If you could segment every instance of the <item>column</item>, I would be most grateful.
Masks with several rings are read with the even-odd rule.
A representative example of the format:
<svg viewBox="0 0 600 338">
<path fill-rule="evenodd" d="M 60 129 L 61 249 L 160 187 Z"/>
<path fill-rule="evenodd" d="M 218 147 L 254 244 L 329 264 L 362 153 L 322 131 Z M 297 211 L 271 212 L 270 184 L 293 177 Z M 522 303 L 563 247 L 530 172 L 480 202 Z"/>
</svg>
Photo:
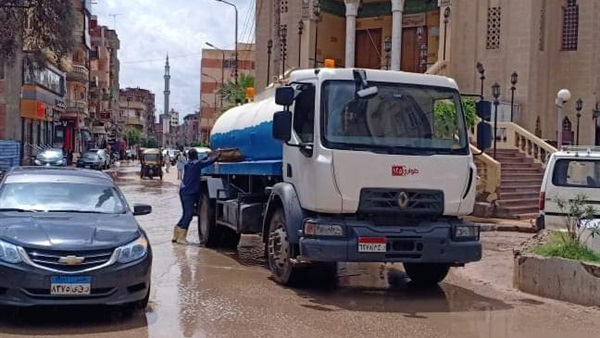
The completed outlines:
<svg viewBox="0 0 600 338">
<path fill-rule="evenodd" d="M 392 6 L 392 45 L 391 66 L 391 70 L 400 71 L 402 48 L 402 19 L 405 0 L 391 0 Z"/>
<path fill-rule="evenodd" d="M 356 27 L 356 20 L 358 9 L 360 2 L 359 0 L 345 0 L 346 10 L 346 37 L 345 60 L 345 67 L 350 68 L 354 67 L 355 61 L 355 49 Z"/>
</svg>

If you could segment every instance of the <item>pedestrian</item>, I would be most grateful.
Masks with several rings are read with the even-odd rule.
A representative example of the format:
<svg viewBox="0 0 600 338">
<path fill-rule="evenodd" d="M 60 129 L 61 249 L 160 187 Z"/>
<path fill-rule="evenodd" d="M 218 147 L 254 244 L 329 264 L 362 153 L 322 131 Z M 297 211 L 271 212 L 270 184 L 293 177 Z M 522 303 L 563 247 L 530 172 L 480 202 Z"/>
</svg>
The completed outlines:
<svg viewBox="0 0 600 338">
<path fill-rule="evenodd" d="M 194 206 L 202 199 L 200 187 L 201 173 L 202 169 L 211 165 L 219 159 L 221 151 L 211 152 L 208 157 L 201 160 L 198 159 L 198 153 L 195 149 L 191 149 L 188 154 L 188 160 L 184 167 L 183 177 L 179 192 L 180 199 L 183 211 L 182 216 L 174 228 L 174 236 L 171 242 L 184 245 L 188 243 L 186 239 L 189 227 L 195 213 Z"/>
<path fill-rule="evenodd" d="M 178 176 L 178 180 L 179 180 L 183 179 L 183 175 L 186 162 L 187 164 L 187 159 L 186 159 L 184 154 L 183 153 L 179 153 L 177 157 L 177 164 Z"/>
<path fill-rule="evenodd" d="M 169 169 L 171 165 L 171 161 L 168 152 L 164 155 L 163 154 L 163 159 L 165 167 L 165 172 L 168 173 L 169 173 Z"/>
</svg>

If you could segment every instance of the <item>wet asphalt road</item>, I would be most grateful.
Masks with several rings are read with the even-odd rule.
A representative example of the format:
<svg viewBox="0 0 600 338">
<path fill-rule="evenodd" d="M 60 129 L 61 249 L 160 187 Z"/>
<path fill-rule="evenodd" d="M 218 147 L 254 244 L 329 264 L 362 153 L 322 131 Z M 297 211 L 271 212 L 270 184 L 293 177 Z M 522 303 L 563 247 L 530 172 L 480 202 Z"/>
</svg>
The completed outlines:
<svg viewBox="0 0 600 338">
<path fill-rule="evenodd" d="M 522 240 L 524 235 L 500 233 L 486 235 L 484 261 L 454 271 L 438 289 L 424 291 L 414 290 L 406 281 L 400 265 L 360 264 L 347 264 L 340 266 L 338 288 L 320 288 L 292 289 L 281 287 L 270 280 L 258 238 L 250 236 L 244 237 L 237 252 L 219 252 L 199 247 L 195 219 L 188 237 L 195 245 L 184 247 L 171 245 L 172 228 L 180 214 L 176 175 L 173 170 L 162 182 L 155 180 L 140 180 L 135 167 L 123 165 L 115 176 L 130 203 L 150 203 L 154 209 L 152 214 L 138 219 L 149 235 L 154 251 L 153 281 L 150 307 L 146 310 L 128 314 L 116 308 L 42 308 L 23 311 L 12 315 L 0 311 L 0 337 L 167 337 L 461 337 L 512 337 L 600 338 L 600 309 L 582 307 L 535 297 L 514 291 L 510 286 L 511 270 L 511 248 Z"/>
</svg>

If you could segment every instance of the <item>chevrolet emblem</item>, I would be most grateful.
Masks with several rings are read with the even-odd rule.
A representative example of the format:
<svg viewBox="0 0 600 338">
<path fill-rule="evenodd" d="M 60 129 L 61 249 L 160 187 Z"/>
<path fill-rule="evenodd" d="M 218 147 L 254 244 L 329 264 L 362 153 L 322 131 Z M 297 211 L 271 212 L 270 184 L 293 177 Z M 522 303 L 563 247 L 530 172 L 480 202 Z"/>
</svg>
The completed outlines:
<svg viewBox="0 0 600 338">
<path fill-rule="evenodd" d="M 79 257 L 72 255 L 68 255 L 70 256 L 61 257 L 59 258 L 58 263 L 65 265 L 71 266 L 80 265 L 86 259 L 83 257 Z"/>
<path fill-rule="evenodd" d="M 398 199 L 397 201 L 400 208 L 403 209 L 407 206 L 409 202 L 409 198 L 407 194 L 405 192 L 401 192 L 398 197 Z"/>
</svg>

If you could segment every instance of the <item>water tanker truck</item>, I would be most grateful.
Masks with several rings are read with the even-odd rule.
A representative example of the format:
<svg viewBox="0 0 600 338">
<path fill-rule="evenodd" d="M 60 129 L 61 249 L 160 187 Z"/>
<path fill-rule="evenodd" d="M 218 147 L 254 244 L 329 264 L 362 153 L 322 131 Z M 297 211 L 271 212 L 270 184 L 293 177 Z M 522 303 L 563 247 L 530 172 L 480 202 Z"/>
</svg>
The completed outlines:
<svg viewBox="0 0 600 338">
<path fill-rule="evenodd" d="M 477 173 L 469 141 L 463 104 L 456 82 L 448 77 L 390 71 L 331 68 L 292 71 L 286 84 L 266 91 L 253 102 L 230 109 L 218 118 L 211 132 L 211 149 L 234 149 L 237 154 L 204 169 L 202 183 L 203 197 L 198 206 L 198 225 L 200 240 L 207 247 L 237 248 L 241 234 L 261 234 L 269 267 L 275 280 L 285 286 L 306 276 L 335 277 L 337 262 L 402 262 L 407 274 L 415 283 L 434 284 L 443 280 L 451 267 L 481 260 L 482 252 L 478 227 L 463 221 L 460 217 L 472 213 L 475 201 Z M 482 120 L 477 127 L 478 149 L 488 149 L 492 140 L 489 122 L 490 102 L 481 100 L 476 106 Z"/>
</svg>

